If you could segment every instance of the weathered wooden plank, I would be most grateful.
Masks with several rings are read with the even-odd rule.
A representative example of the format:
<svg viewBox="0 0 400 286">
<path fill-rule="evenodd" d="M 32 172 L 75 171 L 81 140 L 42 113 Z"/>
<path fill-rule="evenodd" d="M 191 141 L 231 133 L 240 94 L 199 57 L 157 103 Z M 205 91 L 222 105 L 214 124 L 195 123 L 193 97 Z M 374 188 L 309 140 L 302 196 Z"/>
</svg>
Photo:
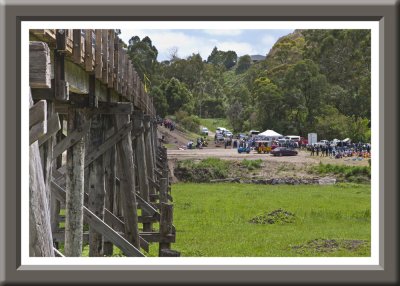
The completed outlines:
<svg viewBox="0 0 400 286">
<path fill-rule="evenodd" d="M 65 30 L 56 30 L 56 48 L 54 52 L 54 90 L 56 99 L 62 101 L 68 101 L 69 97 L 69 85 L 65 78 L 65 57 L 64 53 L 66 48 L 65 39 Z"/>
<path fill-rule="evenodd" d="M 136 195 L 136 196 L 138 203 L 139 207 L 143 210 L 145 210 L 148 215 L 153 216 L 159 219 L 160 215 L 156 208 L 155 208 L 149 203 L 142 198 L 141 199 L 140 195 Z"/>
<path fill-rule="evenodd" d="M 38 123 L 42 122 L 46 120 L 47 120 L 47 104 L 46 100 L 40 100 L 29 109 L 29 126 L 30 128 Z"/>
<path fill-rule="evenodd" d="M 160 252 L 160 257 L 180 257 L 180 252 L 175 250 L 167 249 L 161 249 Z"/>
<path fill-rule="evenodd" d="M 118 91 L 120 87 L 119 73 L 120 67 L 120 45 L 118 37 L 114 37 L 114 61 L 113 80 L 113 86 L 115 91 L 118 92 Z"/>
<path fill-rule="evenodd" d="M 47 140 L 53 136 L 61 129 L 61 125 L 59 120 L 59 116 L 58 113 L 54 113 L 47 121 L 47 130 L 46 134 L 42 136 L 39 140 L 39 146 L 46 142 Z"/>
<path fill-rule="evenodd" d="M 49 207 L 40 155 L 38 143 L 30 144 L 29 155 L 29 223 L 29 256 L 49 257 L 53 257 L 54 253 L 52 243 L 52 239 L 50 219 Z M 30 106 L 34 105 L 30 94 L 29 94 Z"/>
<path fill-rule="evenodd" d="M 51 88 L 51 69 L 50 50 L 47 44 L 43 42 L 30 42 L 29 49 L 29 84 L 31 88 Z"/>
<path fill-rule="evenodd" d="M 89 210 L 95 214 L 98 218 L 103 219 L 104 215 L 104 210 L 105 188 L 104 181 L 103 158 L 101 157 L 96 158 L 89 167 L 89 173 L 88 206 Z M 100 147 L 104 140 L 104 132 L 103 119 L 101 115 L 96 115 L 92 117 L 90 133 L 90 147 L 95 148 Z M 94 257 L 103 256 L 103 247 L 102 236 L 90 226 L 89 231 L 90 236 L 89 239 L 89 256 Z"/>
<path fill-rule="evenodd" d="M 95 46 L 95 73 L 96 79 L 102 80 L 102 52 L 103 54 L 102 45 L 102 30 L 100 29 L 96 29 L 95 32 L 96 37 Z"/>
<path fill-rule="evenodd" d="M 65 255 L 74 257 L 77 256 L 81 256 L 82 250 L 83 215 L 84 180 L 84 165 L 85 143 L 82 137 L 87 132 L 85 128 L 82 129 L 86 132 L 79 132 L 78 130 L 84 126 L 91 126 L 87 122 L 85 111 L 71 107 L 68 114 L 68 134 L 76 132 L 81 133 L 73 143 L 71 141 L 60 146 L 71 146 L 67 152 L 67 165 L 66 188 L 67 192 L 66 199 L 66 218 L 65 227 L 66 231 L 65 246 Z M 58 153 L 54 151 L 54 159 L 66 148 L 63 147 L 58 149 Z"/>
<path fill-rule="evenodd" d="M 83 125 L 79 126 L 78 125 L 76 130 L 69 130 L 68 134 L 70 134 L 68 136 L 61 141 L 54 147 L 53 152 L 53 159 L 55 159 L 64 152 L 64 151 L 78 143 L 80 143 L 83 136 L 87 133 L 90 128 L 90 120 L 85 121 Z"/>
<path fill-rule="evenodd" d="M 165 249 L 169 249 L 172 247 L 171 246 L 170 242 L 164 242 L 163 239 L 168 236 L 172 235 L 173 224 L 173 208 L 172 204 L 162 203 L 161 202 L 160 217 L 160 226 L 159 230 L 160 232 L 161 240 L 159 244 L 159 256 L 161 256 L 161 250 Z"/>
<path fill-rule="evenodd" d="M 59 232 L 53 232 L 53 240 L 56 242 L 64 242 L 65 240 L 65 232 L 61 230 L 57 231 Z M 140 247 L 146 251 L 148 252 L 149 248 L 149 242 L 140 237 Z M 89 234 L 88 232 L 84 232 L 83 235 L 83 244 L 88 244 L 89 242 Z M 104 238 L 104 242 L 111 243 L 112 246 L 112 241 L 107 238 Z M 117 232 L 121 237 L 125 238 L 125 235 L 121 232 Z"/>
<path fill-rule="evenodd" d="M 102 155 L 121 140 L 131 131 L 132 127 L 132 122 L 130 122 L 124 126 L 116 133 L 111 137 L 106 140 L 102 145 L 97 147 L 90 153 L 89 153 L 85 159 L 85 162 L 86 166 L 87 166 L 92 163 L 95 159 Z"/>
<path fill-rule="evenodd" d="M 98 106 L 98 95 L 96 92 L 96 83 L 95 74 L 90 74 L 89 77 L 89 86 L 88 103 L 90 108 L 97 108 Z"/>
<path fill-rule="evenodd" d="M 89 92 L 89 75 L 85 70 L 84 68 L 79 65 L 78 65 L 67 59 L 66 59 L 64 63 L 65 73 L 65 79 L 68 83 L 68 88 L 70 93 L 81 94 L 88 94 Z"/>
<path fill-rule="evenodd" d="M 73 32 L 73 45 L 72 56 L 73 62 L 77 64 L 81 64 L 82 62 L 82 46 L 81 48 L 82 42 L 82 33 L 80 29 L 74 29 Z"/>
<path fill-rule="evenodd" d="M 154 180 L 155 180 L 154 170 L 153 145 L 153 141 L 151 137 L 152 136 L 151 127 L 151 120 L 149 115 L 144 115 L 143 119 L 144 129 L 144 142 L 146 157 L 146 161 L 147 173 L 149 184 L 149 194 L 155 194 L 157 190 L 155 184 Z"/>
<path fill-rule="evenodd" d="M 55 248 L 53 248 L 55 255 L 55 257 L 65 257 L 62 253 Z"/>
<path fill-rule="evenodd" d="M 102 77 L 101 75 L 101 80 L 104 84 L 108 84 L 108 52 L 109 54 L 108 45 L 108 30 L 104 29 L 102 31 L 101 29 L 102 41 L 102 67 L 101 71 Z"/>
<path fill-rule="evenodd" d="M 149 176 L 147 175 L 146 156 L 144 142 L 144 138 L 143 133 L 139 133 L 141 134 L 137 135 L 134 141 L 135 157 L 137 164 L 141 168 L 138 168 L 138 174 L 139 188 L 141 196 L 144 200 L 148 202 L 150 201 L 149 194 L 149 186 L 147 178 Z M 136 131 L 143 130 L 143 113 L 140 111 L 135 111 L 134 116 L 134 130 L 136 134 Z M 144 225 L 144 231 L 149 231 L 150 225 Z"/>
<path fill-rule="evenodd" d="M 89 222 L 91 227 L 92 227 L 97 231 L 102 234 L 114 244 L 118 247 L 123 251 L 125 255 L 135 257 L 144 257 L 140 250 L 133 245 L 127 240 L 116 232 L 88 209 L 84 208 L 85 213 L 85 217 L 87 218 Z"/>
<path fill-rule="evenodd" d="M 118 52 L 118 88 L 117 92 L 121 94 L 122 94 L 123 80 L 123 55 L 122 51 L 123 51 L 122 45 L 119 45 L 118 48 L 119 49 Z"/>
<path fill-rule="evenodd" d="M 134 246 L 139 247 L 139 236 L 136 204 L 135 187 L 135 175 L 133 159 L 132 141 L 129 134 L 117 143 L 117 149 L 118 159 L 120 166 L 118 169 L 120 173 L 120 189 L 122 197 L 122 206 L 124 210 L 125 228 L 125 232 L 129 242 L 131 242 Z M 117 131 L 129 122 L 129 115 L 114 115 L 114 127 Z"/>
<path fill-rule="evenodd" d="M 99 102 L 99 104 L 98 108 L 95 112 L 95 113 L 100 114 L 124 114 L 128 115 L 132 113 L 133 111 L 133 107 L 132 103 L 128 102 L 111 102 L 113 103 L 107 102 Z"/>
<path fill-rule="evenodd" d="M 150 184 L 156 191 L 160 189 L 160 185 L 156 183 L 153 179 L 154 178 L 148 177 L 149 182 Z M 156 193 L 151 193 L 150 196 L 155 194 Z"/>
<path fill-rule="evenodd" d="M 92 72 L 93 70 L 93 57 L 94 57 L 92 48 L 93 38 L 93 34 L 92 30 L 88 29 L 83 31 L 85 32 L 85 70 L 88 72 Z"/>
<path fill-rule="evenodd" d="M 31 127 L 29 133 L 29 142 L 30 146 L 32 144 L 41 138 L 47 131 L 47 120 L 40 122 Z"/>
<path fill-rule="evenodd" d="M 108 86 L 109 88 L 113 88 L 114 76 L 114 42 L 115 34 L 114 30 L 110 29 L 109 31 L 108 29 Z"/>
<path fill-rule="evenodd" d="M 110 149 L 109 147 L 103 155 L 104 170 L 105 182 L 105 189 L 106 193 L 105 200 L 105 209 L 106 207 L 105 214 L 109 209 L 112 214 L 114 211 L 114 195 L 116 191 L 116 160 L 115 145 L 114 143 Z M 112 120 L 111 116 L 104 116 L 104 124 L 106 132 L 106 141 L 110 139 L 114 133 L 114 129 L 112 126 Z M 103 248 L 104 248 L 103 253 L 110 256 L 113 254 L 113 246 L 111 243 L 105 242 Z M 122 231 L 125 229 L 123 224 Z"/>
<path fill-rule="evenodd" d="M 158 232 L 141 232 L 140 235 L 143 239 L 150 243 L 155 242 L 166 244 L 174 243 L 175 241 L 175 235 L 173 234 L 169 234 L 165 236 L 163 236 Z"/>
</svg>

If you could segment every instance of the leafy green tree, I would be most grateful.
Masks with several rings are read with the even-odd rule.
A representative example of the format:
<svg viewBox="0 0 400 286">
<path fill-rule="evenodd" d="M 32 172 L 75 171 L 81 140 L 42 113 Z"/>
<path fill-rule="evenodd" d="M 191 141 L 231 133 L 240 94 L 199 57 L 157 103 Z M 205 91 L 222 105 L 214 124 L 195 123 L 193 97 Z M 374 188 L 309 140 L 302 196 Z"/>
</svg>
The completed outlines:
<svg viewBox="0 0 400 286">
<path fill-rule="evenodd" d="M 264 77 L 256 79 L 253 92 L 256 98 L 257 121 L 258 126 L 263 129 L 277 129 L 281 126 L 279 124 L 282 115 L 281 110 L 282 102 L 283 98 L 282 93 L 278 86 L 276 86 L 269 78 Z"/>
<path fill-rule="evenodd" d="M 324 97 L 326 93 L 327 85 L 326 77 L 319 73 L 319 67 L 312 61 L 307 59 L 298 62 L 298 63 L 288 70 L 285 78 L 286 80 L 285 87 L 287 98 L 292 97 L 289 106 L 292 111 L 299 107 L 296 113 L 297 115 L 296 120 L 300 120 L 305 119 L 305 122 L 298 122 L 298 125 L 301 124 L 307 129 L 312 129 L 315 122 L 315 117 L 319 114 Z M 301 113 L 305 113 L 305 116 L 301 116 Z M 302 130 L 297 130 L 300 132 L 306 132 Z"/>
<path fill-rule="evenodd" d="M 169 108 L 169 106 L 165 95 L 163 91 L 160 87 L 157 86 L 151 90 L 150 94 L 153 98 L 153 102 L 157 112 L 157 114 L 161 116 L 161 117 L 165 117 L 167 115 Z"/>
<path fill-rule="evenodd" d="M 138 36 L 134 36 L 129 40 L 128 53 L 129 57 L 132 61 L 135 68 L 142 81 L 146 80 L 145 79 L 145 75 L 151 81 L 157 65 L 157 61 L 158 51 L 154 45 L 149 37 L 144 37 L 141 41 Z"/>
<path fill-rule="evenodd" d="M 245 55 L 240 57 L 239 56 L 238 65 L 236 69 L 236 73 L 242 73 L 249 69 L 251 65 L 251 57 L 249 55 Z"/>
<path fill-rule="evenodd" d="M 241 102 L 239 101 L 235 101 L 234 103 L 230 105 L 227 109 L 226 114 L 230 123 L 233 128 L 233 131 L 236 132 L 243 130 L 243 126 L 245 118 L 244 115 L 245 115 L 245 111 Z"/>
<path fill-rule="evenodd" d="M 207 59 L 207 63 L 211 63 L 215 65 L 223 66 L 227 69 L 229 69 L 236 65 L 237 59 L 237 55 L 235 51 L 219 51 L 215 46 L 210 55 Z"/>
<path fill-rule="evenodd" d="M 165 98 L 169 105 L 168 110 L 168 114 L 173 114 L 177 111 L 182 110 L 188 112 L 190 115 L 193 111 L 193 106 L 192 95 L 185 85 L 178 80 L 173 78 L 164 83 L 161 88 L 164 92 Z"/>
</svg>

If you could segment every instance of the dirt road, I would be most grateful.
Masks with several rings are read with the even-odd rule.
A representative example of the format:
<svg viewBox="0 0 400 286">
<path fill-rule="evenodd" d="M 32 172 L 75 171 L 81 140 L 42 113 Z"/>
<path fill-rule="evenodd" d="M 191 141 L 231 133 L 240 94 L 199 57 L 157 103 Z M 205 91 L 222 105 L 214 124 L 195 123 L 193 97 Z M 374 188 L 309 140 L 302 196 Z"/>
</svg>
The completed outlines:
<svg viewBox="0 0 400 286">
<path fill-rule="evenodd" d="M 334 164 L 341 164 L 359 166 L 367 166 L 369 162 L 365 159 L 361 160 L 354 160 L 350 158 L 335 159 L 330 157 L 324 157 L 310 156 L 310 153 L 305 151 L 299 151 L 298 156 L 287 156 L 279 157 L 268 154 L 259 154 L 252 150 L 249 155 L 245 153 L 239 154 L 236 149 L 235 149 L 220 147 L 222 148 L 209 148 L 185 150 L 168 150 L 168 158 L 180 160 L 189 159 L 204 159 L 210 157 L 215 157 L 228 160 L 259 159 L 272 162 L 281 162 L 299 164 L 297 163 L 312 164 L 316 164 L 320 162 L 327 164 L 327 163 Z"/>
</svg>

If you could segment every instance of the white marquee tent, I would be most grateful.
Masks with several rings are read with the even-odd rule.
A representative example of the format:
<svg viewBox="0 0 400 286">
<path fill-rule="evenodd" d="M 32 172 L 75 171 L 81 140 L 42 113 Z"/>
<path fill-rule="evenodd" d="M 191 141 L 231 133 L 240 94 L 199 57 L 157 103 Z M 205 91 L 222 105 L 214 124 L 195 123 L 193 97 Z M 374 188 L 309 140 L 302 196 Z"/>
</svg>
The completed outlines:
<svg viewBox="0 0 400 286">
<path fill-rule="evenodd" d="M 278 133 L 273 130 L 267 130 L 259 134 L 258 135 L 258 136 L 262 136 L 269 137 L 271 141 L 272 140 L 276 140 L 283 137 L 284 136 Z"/>
</svg>

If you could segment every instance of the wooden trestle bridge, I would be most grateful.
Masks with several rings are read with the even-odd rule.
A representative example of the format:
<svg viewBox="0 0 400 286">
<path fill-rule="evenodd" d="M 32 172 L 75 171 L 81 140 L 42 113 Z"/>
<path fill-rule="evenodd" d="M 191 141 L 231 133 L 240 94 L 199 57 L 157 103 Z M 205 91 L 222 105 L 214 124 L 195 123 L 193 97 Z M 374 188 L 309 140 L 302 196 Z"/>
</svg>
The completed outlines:
<svg viewBox="0 0 400 286">
<path fill-rule="evenodd" d="M 157 134 L 156 114 L 151 97 L 145 92 L 144 87 L 115 30 L 61 30 L 30 30 L 29 77 L 30 92 L 29 135 L 30 152 L 29 163 L 29 198 L 30 202 L 29 243 L 30 256 L 48 257 L 57 256 L 81 256 L 83 246 L 89 244 L 89 256 L 112 256 L 114 244 L 127 256 L 146 256 L 150 243 L 159 243 L 159 256 L 179 256 L 179 252 L 171 250 L 171 243 L 175 242 L 175 228 L 173 224 L 173 210 L 166 150 L 159 142 Z"/>
</svg>

